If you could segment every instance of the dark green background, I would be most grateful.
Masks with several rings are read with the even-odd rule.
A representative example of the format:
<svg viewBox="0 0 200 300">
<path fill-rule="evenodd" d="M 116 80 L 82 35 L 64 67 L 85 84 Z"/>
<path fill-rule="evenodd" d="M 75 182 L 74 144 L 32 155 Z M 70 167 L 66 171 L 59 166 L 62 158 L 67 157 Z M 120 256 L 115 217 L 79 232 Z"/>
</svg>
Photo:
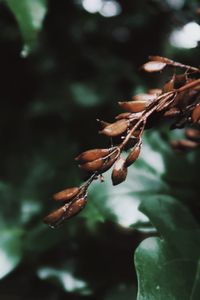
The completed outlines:
<svg viewBox="0 0 200 300">
<path fill-rule="evenodd" d="M 174 28 L 198 19 L 195 13 L 199 1 L 184 1 L 184 5 L 179 9 L 172 8 L 167 1 L 122 1 L 118 1 L 122 10 L 119 16 L 109 18 L 87 12 L 75 1 L 69 0 L 49 1 L 43 25 L 34 48 L 26 58 L 20 56 L 24 41 L 14 15 L 3 0 L 0 4 L 0 72 L 1 76 L 0 93 L 1 104 L 0 117 L 0 154 L 1 158 L 0 179 L 0 262 L 5 256 L 12 266 L 0 281 L 0 300 L 37 300 L 88 299 L 108 300 L 135 299 L 137 284 L 133 261 L 133 254 L 140 241 L 150 234 L 131 229 L 121 227 L 111 208 L 108 212 L 105 203 L 115 188 L 111 186 L 111 182 L 108 178 L 105 185 L 92 189 L 90 200 L 97 204 L 86 207 L 82 215 L 67 222 L 60 229 L 52 230 L 42 223 L 43 216 L 56 207 L 50 198 L 53 193 L 66 187 L 78 184 L 85 179 L 85 174 L 79 170 L 73 158 L 83 150 L 110 145 L 109 141 L 98 134 L 97 118 L 109 121 L 120 111 L 117 105 L 117 101 L 130 98 L 132 94 L 145 88 L 158 86 L 167 78 L 158 74 L 149 77 L 138 69 L 151 54 L 165 55 L 188 64 L 199 65 L 199 48 L 185 50 L 171 47 L 168 40 L 169 35 Z M 81 288 L 75 287 L 70 290 L 62 284 L 62 275 L 71 274 L 76 278 L 85 282 L 85 287 Z M 167 171 L 164 177 L 173 188 L 177 177 L 173 167 L 178 160 L 166 159 Z M 193 210 L 197 212 L 195 204 L 199 190 L 197 183 L 195 189 L 189 181 L 187 193 L 192 190 L 194 194 L 191 198 Z M 149 187 L 144 176 L 136 171 L 135 176 L 143 183 L 143 193 L 138 193 L 139 200 Z M 148 173 L 151 167 L 139 162 L 138 166 Z M 42 278 L 42 272 L 46 269 L 47 278 Z M 183 157 L 177 167 L 181 168 L 184 161 Z M 163 144 L 167 138 L 163 132 Z M 147 143 L 151 144 L 151 140 L 147 138 Z M 196 178 L 196 170 L 192 176 Z M 162 149 L 155 148 L 161 153 Z"/>
</svg>

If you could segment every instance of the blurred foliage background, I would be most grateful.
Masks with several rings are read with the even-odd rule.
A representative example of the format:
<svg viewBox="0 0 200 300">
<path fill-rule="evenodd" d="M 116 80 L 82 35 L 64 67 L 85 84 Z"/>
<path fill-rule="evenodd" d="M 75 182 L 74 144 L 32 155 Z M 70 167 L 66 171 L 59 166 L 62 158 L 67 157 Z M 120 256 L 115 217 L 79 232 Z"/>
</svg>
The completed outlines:
<svg viewBox="0 0 200 300">
<path fill-rule="evenodd" d="M 172 151 L 167 143 L 171 137 L 182 134 L 179 132 L 169 133 L 165 126 L 158 131 L 147 132 L 141 157 L 135 165 L 131 167 L 127 181 L 118 187 L 113 187 L 108 175 L 104 184 L 95 183 L 90 192 L 88 205 L 79 216 L 67 222 L 59 229 L 52 230 L 42 223 L 42 219 L 55 205 L 50 198 L 52 194 L 64 188 L 76 185 L 85 179 L 85 174 L 79 170 L 73 158 L 83 150 L 109 145 L 109 141 L 97 134 L 98 129 L 96 118 L 111 120 L 119 110 L 116 104 L 118 100 L 130 98 L 133 93 L 142 92 L 147 88 L 159 86 L 168 78 L 160 75 L 148 76 L 142 73 L 139 68 L 151 54 L 163 55 L 193 65 L 199 65 L 198 33 L 195 41 L 190 46 L 178 43 L 177 32 L 187 24 L 198 24 L 198 16 L 196 12 L 198 1 L 186 0 L 95 1 L 85 0 L 6 0 L 0 2 L 0 53 L 1 81 L 0 96 L 1 100 L 0 123 L 1 146 L 0 193 L 0 294 L 1 300 L 37 300 L 88 299 L 107 300 L 136 299 L 137 282 L 133 259 L 134 250 L 144 238 L 156 233 L 146 216 L 137 209 L 141 201 L 148 201 L 156 195 L 174 197 L 187 205 L 193 216 L 198 222 L 199 210 L 199 189 L 198 179 L 200 159 L 197 152 L 185 156 L 177 157 Z"/>
</svg>

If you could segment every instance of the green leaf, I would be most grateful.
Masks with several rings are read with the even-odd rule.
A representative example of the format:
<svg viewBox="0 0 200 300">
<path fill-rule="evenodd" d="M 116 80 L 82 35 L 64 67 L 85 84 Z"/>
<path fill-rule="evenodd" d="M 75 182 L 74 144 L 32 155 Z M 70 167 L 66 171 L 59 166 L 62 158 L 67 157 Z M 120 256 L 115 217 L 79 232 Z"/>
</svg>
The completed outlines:
<svg viewBox="0 0 200 300">
<path fill-rule="evenodd" d="M 13 13 L 18 23 L 22 36 L 24 40 L 24 46 L 22 52 L 21 51 L 22 56 L 27 56 L 32 49 L 36 46 L 39 32 L 41 30 L 43 21 L 46 14 L 47 9 L 46 4 L 46 0 L 5 0 L 8 6 Z"/>
<path fill-rule="evenodd" d="M 135 252 L 135 262 L 138 278 L 139 289 L 138 292 L 138 300 L 142 300 L 146 299 L 151 300 L 163 299 L 186 300 L 190 299 L 197 300 L 191 294 L 195 295 L 198 288 L 197 281 L 199 274 L 197 271 L 200 248 L 200 229 L 198 224 L 185 206 L 172 197 L 164 195 L 158 195 L 142 202 L 140 209 L 146 214 L 161 234 L 161 238 L 149 238 L 142 242 Z"/>
<path fill-rule="evenodd" d="M 196 265 L 195 261 L 184 259 L 175 254 L 167 243 L 158 238 L 149 238 L 142 242 L 136 251 L 135 256 L 135 262 L 138 278 L 138 300 L 163 300 L 167 299 L 174 300 L 186 300 L 190 299 L 191 292 L 193 281 L 195 275 Z"/>
<path fill-rule="evenodd" d="M 19 263 L 22 257 L 22 231 L 18 229 L 1 229 L 0 232 L 1 239 L 0 240 L 0 279 L 7 275 L 9 273 L 16 268 L 16 267 Z"/>
</svg>

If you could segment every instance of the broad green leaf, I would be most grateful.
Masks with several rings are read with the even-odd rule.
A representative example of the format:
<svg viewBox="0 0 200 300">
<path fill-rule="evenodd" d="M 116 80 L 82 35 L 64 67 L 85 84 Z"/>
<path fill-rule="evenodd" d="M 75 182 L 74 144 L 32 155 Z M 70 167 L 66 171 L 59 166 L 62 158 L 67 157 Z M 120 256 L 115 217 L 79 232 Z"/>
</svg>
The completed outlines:
<svg viewBox="0 0 200 300">
<path fill-rule="evenodd" d="M 140 208 L 148 217 L 161 235 L 161 238 L 150 238 L 143 241 L 137 249 L 135 255 L 135 262 L 138 278 L 139 289 L 138 292 L 138 300 L 142 300 L 146 299 L 153 300 L 172 299 L 176 300 L 197 299 L 192 297 L 192 292 L 194 296 L 198 288 L 197 282 L 199 274 L 197 271 L 198 261 L 200 250 L 200 229 L 198 224 L 185 206 L 172 197 L 163 195 L 155 195 L 147 200 L 143 201 Z"/>
<path fill-rule="evenodd" d="M 47 6 L 46 0 L 5 0 L 10 9 L 13 13 L 18 23 L 22 36 L 24 40 L 24 46 L 22 52 L 22 56 L 27 56 L 31 50 L 35 47 L 37 42 L 39 31 L 41 30 L 43 21 L 47 10 L 46 4 Z"/>
<path fill-rule="evenodd" d="M 142 242 L 136 251 L 135 256 L 135 262 L 138 278 L 138 300 L 164 300 L 168 299 L 173 300 L 186 300 L 190 299 L 196 268 L 196 262 L 190 259 L 183 259 L 176 253 L 174 253 L 170 246 L 164 241 L 159 238 L 148 238 Z"/>
<path fill-rule="evenodd" d="M 17 229 L 1 229 L 0 232 L 1 239 L 0 240 L 0 279 L 7 275 L 9 273 L 13 270 L 14 270 L 21 260 L 22 256 L 22 236 L 23 232 L 21 230 Z"/>
</svg>

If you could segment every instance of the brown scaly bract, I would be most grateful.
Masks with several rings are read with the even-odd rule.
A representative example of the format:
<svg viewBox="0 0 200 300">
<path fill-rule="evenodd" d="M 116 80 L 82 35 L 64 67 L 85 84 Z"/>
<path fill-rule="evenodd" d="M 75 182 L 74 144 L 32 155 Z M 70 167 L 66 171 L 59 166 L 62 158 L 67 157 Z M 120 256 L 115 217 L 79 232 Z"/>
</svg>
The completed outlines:
<svg viewBox="0 0 200 300">
<path fill-rule="evenodd" d="M 93 180 L 102 179 L 102 174 L 113 166 L 112 177 L 113 186 L 119 184 L 126 179 L 129 166 L 135 162 L 139 156 L 142 144 L 142 135 L 145 128 L 154 126 L 156 124 L 151 124 L 152 117 L 157 120 L 165 120 L 169 119 L 174 121 L 170 128 L 173 129 L 187 127 L 185 133 L 187 139 L 172 142 L 172 147 L 177 151 L 182 152 L 187 150 L 196 149 L 200 144 L 200 69 L 173 61 L 167 58 L 158 56 L 150 56 L 149 61 L 142 66 L 143 70 L 150 73 L 161 71 L 168 67 L 174 68 L 174 73 L 166 84 L 160 89 L 151 89 L 145 94 L 134 95 L 130 101 L 119 102 L 120 107 L 125 111 L 115 117 L 116 121 L 112 123 L 108 123 L 100 120 L 98 120 L 101 127 L 100 133 L 115 140 L 121 141 L 106 149 L 94 149 L 83 152 L 76 159 L 80 168 L 91 174 L 90 178 L 79 187 L 68 188 L 54 195 L 53 200 L 65 203 L 58 209 L 49 214 L 43 221 L 53 228 L 61 224 L 64 220 L 72 217 L 79 213 L 85 206 L 87 202 L 87 190 Z M 121 157 L 122 150 L 129 151 L 126 159 Z M 176 69 L 183 70 L 176 75 Z"/>
</svg>

